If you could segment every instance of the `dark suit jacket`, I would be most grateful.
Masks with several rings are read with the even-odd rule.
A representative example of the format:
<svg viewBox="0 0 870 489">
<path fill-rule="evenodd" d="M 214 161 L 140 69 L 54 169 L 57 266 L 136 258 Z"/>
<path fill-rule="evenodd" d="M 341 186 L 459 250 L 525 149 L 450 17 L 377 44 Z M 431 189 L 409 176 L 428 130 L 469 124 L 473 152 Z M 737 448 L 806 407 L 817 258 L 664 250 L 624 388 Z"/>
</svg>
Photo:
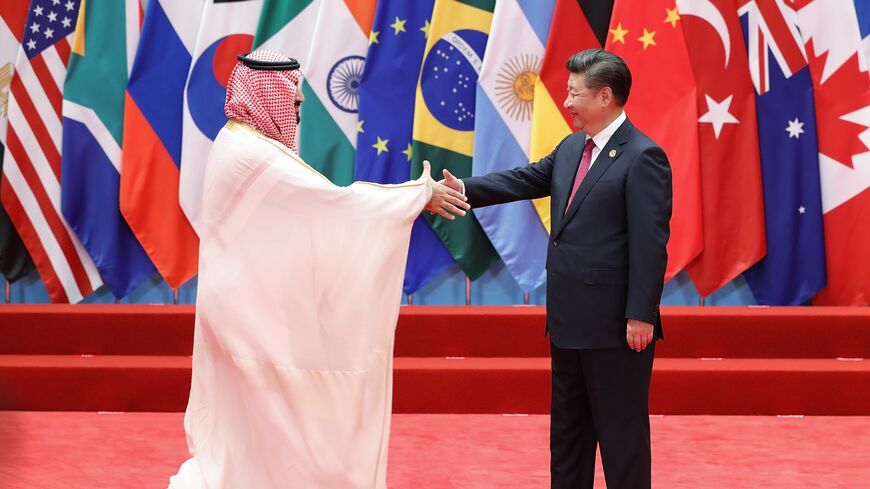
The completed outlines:
<svg viewBox="0 0 870 489">
<path fill-rule="evenodd" d="M 668 241 L 672 199 L 671 171 L 664 151 L 626 119 L 599 154 L 579 188 L 570 207 L 565 211 L 585 143 L 585 132 L 568 136 L 547 156 L 534 164 L 463 180 L 468 201 L 474 208 L 520 200 L 551 196 L 551 231 L 547 260 L 547 324 L 553 343 L 558 347 L 582 349 L 626 347 L 626 319 L 635 319 L 654 324 L 656 340 L 663 337 L 659 309 L 667 258 L 666 245 Z"/>
</svg>

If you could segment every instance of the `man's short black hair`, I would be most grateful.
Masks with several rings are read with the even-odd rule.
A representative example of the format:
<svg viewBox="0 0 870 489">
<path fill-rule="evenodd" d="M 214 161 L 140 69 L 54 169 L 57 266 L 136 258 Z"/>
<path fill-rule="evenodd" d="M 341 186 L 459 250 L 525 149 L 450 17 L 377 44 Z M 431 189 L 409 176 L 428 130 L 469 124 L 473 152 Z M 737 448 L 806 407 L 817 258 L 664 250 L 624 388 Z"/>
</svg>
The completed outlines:
<svg viewBox="0 0 870 489">
<path fill-rule="evenodd" d="M 624 60 L 615 54 L 601 49 L 587 49 L 571 56 L 568 60 L 566 66 L 571 73 L 584 74 L 587 88 L 598 89 L 606 86 L 611 88 L 618 106 L 624 106 L 628 98 L 632 81 L 631 74 Z"/>
</svg>

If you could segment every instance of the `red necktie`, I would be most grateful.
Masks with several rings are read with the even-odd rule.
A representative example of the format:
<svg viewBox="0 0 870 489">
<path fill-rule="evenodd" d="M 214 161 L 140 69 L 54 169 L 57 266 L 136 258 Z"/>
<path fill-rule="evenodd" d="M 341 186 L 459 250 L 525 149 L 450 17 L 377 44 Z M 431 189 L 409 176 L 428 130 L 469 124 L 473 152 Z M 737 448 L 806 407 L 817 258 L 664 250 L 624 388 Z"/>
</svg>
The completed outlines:
<svg viewBox="0 0 870 489">
<path fill-rule="evenodd" d="M 579 167 L 575 179 L 565 212 L 566 213 L 572 202 L 577 191 L 588 171 L 591 164 L 592 149 L 596 147 L 593 139 L 589 138 L 586 142 Z"/>
</svg>

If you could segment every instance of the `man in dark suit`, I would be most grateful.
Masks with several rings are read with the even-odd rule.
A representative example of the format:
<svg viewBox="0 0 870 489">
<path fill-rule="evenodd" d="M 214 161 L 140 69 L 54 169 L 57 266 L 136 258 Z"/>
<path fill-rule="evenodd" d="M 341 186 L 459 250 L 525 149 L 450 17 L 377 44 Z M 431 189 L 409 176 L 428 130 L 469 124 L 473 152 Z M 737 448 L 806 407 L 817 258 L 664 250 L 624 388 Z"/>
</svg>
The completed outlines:
<svg viewBox="0 0 870 489">
<path fill-rule="evenodd" d="M 552 388 L 550 445 L 552 489 L 593 488 L 596 447 L 600 448 L 608 489 L 651 487 L 651 460 L 648 403 L 655 340 L 663 337 L 658 308 L 666 267 L 672 194 L 670 165 L 662 149 L 632 125 L 623 111 L 632 84 L 629 69 L 620 57 L 597 48 L 574 54 L 568 61 L 568 93 L 564 104 L 579 132 L 565 138 L 549 155 L 532 165 L 460 180 L 445 170 L 443 183 L 465 193 L 472 208 L 550 196 L 552 225 L 547 260 L 547 325 L 551 340 Z"/>
</svg>

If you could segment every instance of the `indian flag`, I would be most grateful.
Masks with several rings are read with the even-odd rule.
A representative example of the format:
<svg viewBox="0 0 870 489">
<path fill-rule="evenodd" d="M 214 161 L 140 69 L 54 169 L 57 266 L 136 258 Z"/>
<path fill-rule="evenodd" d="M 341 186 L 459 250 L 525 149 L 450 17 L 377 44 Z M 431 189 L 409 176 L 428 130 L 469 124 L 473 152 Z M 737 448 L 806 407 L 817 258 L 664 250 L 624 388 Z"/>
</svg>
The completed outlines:
<svg viewBox="0 0 870 489">
<path fill-rule="evenodd" d="M 303 86 L 304 103 L 301 112 L 302 122 L 299 133 L 300 156 L 309 164 L 338 185 L 348 185 L 353 181 L 357 134 L 361 128 L 358 122 L 359 86 L 369 42 L 377 42 L 378 33 L 368 34 L 371 28 L 376 4 L 375 0 L 320 0 L 308 61 Z M 385 141 L 384 151 L 390 150 Z"/>
</svg>

